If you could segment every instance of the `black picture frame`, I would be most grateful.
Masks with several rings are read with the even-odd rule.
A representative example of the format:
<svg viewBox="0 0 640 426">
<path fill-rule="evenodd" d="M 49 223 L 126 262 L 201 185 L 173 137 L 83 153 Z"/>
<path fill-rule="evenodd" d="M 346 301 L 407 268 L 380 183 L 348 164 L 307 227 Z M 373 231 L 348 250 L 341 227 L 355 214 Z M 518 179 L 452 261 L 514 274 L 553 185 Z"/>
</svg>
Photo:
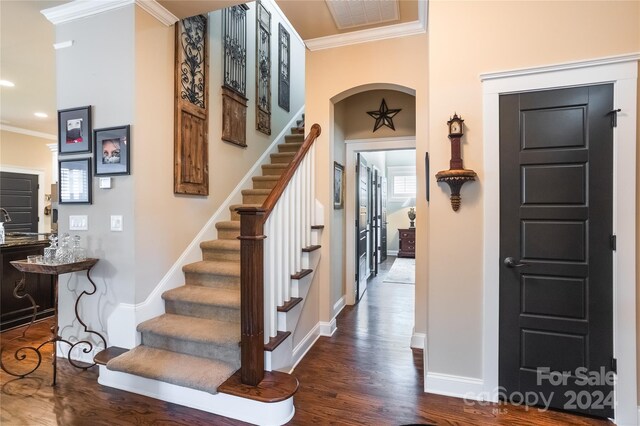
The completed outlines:
<svg viewBox="0 0 640 426">
<path fill-rule="evenodd" d="M 92 187 L 91 158 L 79 158 L 75 159 L 63 159 L 59 161 L 58 195 L 60 204 L 92 204 Z"/>
<path fill-rule="evenodd" d="M 92 144 L 91 105 L 82 107 L 58 110 L 58 151 L 60 155 L 91 152 L 92 148 Z"/>
<path fill-rule="evenodd" d="M 344 189 L 345 183 L 344 166 L 334 161 L 334 182 L 333 191 L 334 209 L 338 210 L 344 208 Z"/>
<path fill-rule="evenodd" d="M 94 130 L 93 140 L 95 145 L 94 156 L 95 176 L 130 175 L 131 142 L 130 133 L 130 125 L 111 127 Z"/>
</svg>

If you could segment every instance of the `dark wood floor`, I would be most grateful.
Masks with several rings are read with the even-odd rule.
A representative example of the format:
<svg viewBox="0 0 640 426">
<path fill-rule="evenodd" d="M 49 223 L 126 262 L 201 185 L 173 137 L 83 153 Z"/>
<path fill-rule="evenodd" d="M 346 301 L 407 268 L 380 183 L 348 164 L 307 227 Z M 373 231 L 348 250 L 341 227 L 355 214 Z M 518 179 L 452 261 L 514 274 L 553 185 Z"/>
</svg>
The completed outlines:
<svg viewBox="0 0 640 426">
<path fill-rule="evenodd" d="M 541 413 L 534 409 L 511 406 L 492 406 L 466 405 L 463 400 L 424 393 L 422 352 L 409 348 L 413 318 L 413 285 L 383 283 L 383 274 L 392 264 L 391 260 L 382 265 L 381 274 L 370 282 L 368 290 L 359 305 L 345 308 L 338 318 L 338 329 L 332 338 L 321 338 L 294 371 L 300 382 L 300 388 L 295 397 L 296 413 L 290 425 L 328 424 L 349 425 L 363 424 L 380 425 L 425 424 L 452 425 L 604 425 L 608 422 L 557 412 Z M 59 362 L 58 386 L 50 387 L 51 371 L 49 354 L 45 365 L 30 378 L 16 379 L 0 371 L 0 424 L 7 425 L 239 425 L 243 423 L 180 406 L 97 385 L 97 369 L 82 371 L 70 367 L 66 361 Z M 20 343 L 40 342 L 47 335 L 49 323 L 41 322 L 30 329 L 29 338 Z M 3 344 L 20 333 L 19 329 L 0 334 Z M 12 362 L 5 353 L 2 362 Z"/>
</svg>

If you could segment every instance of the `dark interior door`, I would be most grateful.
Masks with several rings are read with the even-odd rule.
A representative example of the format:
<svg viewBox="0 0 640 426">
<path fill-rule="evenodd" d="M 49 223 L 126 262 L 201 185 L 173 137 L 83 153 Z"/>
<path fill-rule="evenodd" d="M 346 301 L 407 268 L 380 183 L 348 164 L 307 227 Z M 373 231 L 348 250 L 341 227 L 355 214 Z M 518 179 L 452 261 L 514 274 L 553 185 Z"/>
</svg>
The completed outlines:
<svg viewBox="0 0 640 426">
<path fill-rule="evenodd" d="M 500 96 L 500 250 L 501 258 L 500 285 L 499 382 L 508 395 L 516 392 L 550 399 L 550 407 L 604 417 L 613 417 L 613 387 L 611 382 L 613 354 L 612 254 L 611 237 L 612 230 L 613 136 L 609 113 L 613 108 L 613 85 L 594 86 Z"/>
<path fill-rule="evenodd" d="M 38 232 L 38 176 L 30 174 L 4 172 L 0 172 L 0 206 L 8 211 L 12 220 L 11 222 L 5 224 L 5 230 L 11 232 Z"/>
<path fill-rule="evenodd" d="M 356 226 L 357 250 L 356 254 L 358 267 L 356 281 L 356 300 L 360 299 L 366 289 L 366 281 L 368 277 L 367 250 L 367 236 L 369 229 L 369 225 L 368 221 L 369 213 L 368 209 L 369 199 L 368 189 L 369 183 L 367 162 L 361 154 L 358 154 L 356 171 L 357 195 L 356 206 L 357 210 L 356 214 L 357 220 Z"/>
<path fill-rule="evenodd" d="M 383 176 L 380 179 L 380 203 L 381 207 L 380 212 L 380 262 L 384 262 L 387 258 L 387 178 Z"/>
</svg>

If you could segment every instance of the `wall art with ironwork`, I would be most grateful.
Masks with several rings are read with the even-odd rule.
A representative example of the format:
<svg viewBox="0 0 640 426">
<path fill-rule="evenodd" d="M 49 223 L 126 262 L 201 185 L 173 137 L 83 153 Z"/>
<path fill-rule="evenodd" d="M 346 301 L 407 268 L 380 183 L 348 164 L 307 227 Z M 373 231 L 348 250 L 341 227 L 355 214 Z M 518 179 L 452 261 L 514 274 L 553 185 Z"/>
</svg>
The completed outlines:
<svg viewBox="0 0 640 426">
<path fill-rule="evenodd" d="M 261 132 L 270 135 L 271 133 L 271 124 L 270 120 L 271 116 L 271 76 L 270 33 L 271 15 L 260 0 L 256 0 L 256 5 L 256 113 L 256 129 Z"/>
<path fill-rule="evenodd" d="M 206 15 L 198 15 L 181 20 L 176 24 L 175 81 L 174 182 L 174 192 L 179 194 L 200 195 L 209 195 L 208 163 L 208 122 L 209 110 L 208 106 L 209 48 L 207 29 L 208 19 Z"/>
<path fill-rule="evenodd" d="M 180 73 L 180 97 L 201 108 L 205 108 L 205 52 L 207 32 L 207 17 L 203 15 L 199 15 L 184 19 L 180 23 L 179 27 Z"/>
<path fill-rule="evenodd" d="M 290 109 L 290 36 L 288 32 L 280 22 L 279 24 L 279 66 L 278 105 L 288 113 Z"/>
<path fill-rule="evenodd" d="M 224 56 L 224 86 L 227 87 L 241 95 L 246 97 L 246 50 L 247 38 L 246 17 L 247 5 L 243 4 L 223 9 L 223 34 Z"/>
</svg>

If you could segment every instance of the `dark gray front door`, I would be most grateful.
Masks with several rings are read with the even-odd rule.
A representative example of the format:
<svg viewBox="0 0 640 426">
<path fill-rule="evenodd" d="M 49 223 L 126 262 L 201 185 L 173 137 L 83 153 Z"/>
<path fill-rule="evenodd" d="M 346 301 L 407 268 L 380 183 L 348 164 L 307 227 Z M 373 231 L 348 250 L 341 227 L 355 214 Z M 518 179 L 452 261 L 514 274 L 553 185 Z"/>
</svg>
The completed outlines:
<svg viewBox="0 0 640 426">
<path fill-rule="evenodd" d="M 11 222 L 5 224 L 6 231 L 13 232 L 38 232 L 38 176 L 30 174 L 4 172 L 0 172 L 0 206 L 8 211 L 12 220 Z"/>
<path fill-rule="evenodd" d="M 613 417 L 612 359 L 613 355 L 612 234 L 613 134 L 609 113 L 613 108 L 613 85 L 594 86 L 500 96 L 500 260 L 500 286 L 499 381 L 507 396 L 519 393 L 535 404 L 544 405 L 547 398 L 551 407 L 604 417 Z"/>
</svg>

